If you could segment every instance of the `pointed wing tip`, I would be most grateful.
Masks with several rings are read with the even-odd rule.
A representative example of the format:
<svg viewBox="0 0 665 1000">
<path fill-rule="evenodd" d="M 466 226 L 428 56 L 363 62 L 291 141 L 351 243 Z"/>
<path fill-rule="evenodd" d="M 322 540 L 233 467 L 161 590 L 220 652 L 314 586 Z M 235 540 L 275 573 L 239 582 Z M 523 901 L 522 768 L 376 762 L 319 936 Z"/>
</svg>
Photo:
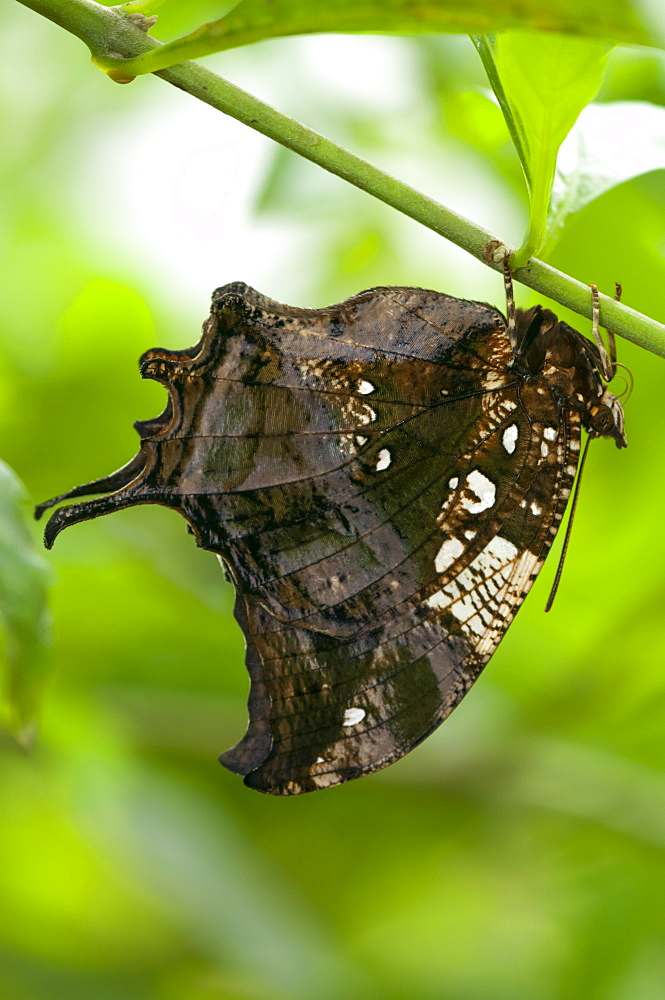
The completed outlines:
<svg viewBox="0 0 665 1000">
<path fill-rule="evenodd" d="M 52 515 L 45 526 L 44 535 L 44 545 L 47 550 L 51 550 L 57 537 L 64 528 L 68 526 L 69 519 L 67 515 L 69 508 L 61 508 Z"/>
</svg>

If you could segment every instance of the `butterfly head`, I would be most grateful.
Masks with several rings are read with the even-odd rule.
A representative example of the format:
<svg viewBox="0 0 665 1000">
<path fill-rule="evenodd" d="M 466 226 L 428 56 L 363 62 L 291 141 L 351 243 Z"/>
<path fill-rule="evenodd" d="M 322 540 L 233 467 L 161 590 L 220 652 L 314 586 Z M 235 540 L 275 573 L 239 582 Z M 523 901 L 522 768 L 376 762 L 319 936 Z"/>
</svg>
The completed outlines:
<svg viewBox="0 0 665 1000">
<path fill-rule="evenodd" d="M 626 447 L 623 408 L 618 398 L 607 389 L 603 363 L 596 345 L 556 317 L 551 310 L 536 306 L 528 310 L 516 311 L 516 333 L 515 366 L 534 378 L 544 378 L 561 403 L 579 409 L 583 425 L 592 437 L 611 436 L 619 448 Z"/>
<path fill-rule="evenodd" d="M 624 427 L 624 415 L 623 408 L 619 399 L 605 388 L 600 400 L 589 408 L 589 417 L 587 428 L 592 436 L 608 436 L 613 437 L 618 448 L 625 448 L 627 444 Z"/>
</svg>

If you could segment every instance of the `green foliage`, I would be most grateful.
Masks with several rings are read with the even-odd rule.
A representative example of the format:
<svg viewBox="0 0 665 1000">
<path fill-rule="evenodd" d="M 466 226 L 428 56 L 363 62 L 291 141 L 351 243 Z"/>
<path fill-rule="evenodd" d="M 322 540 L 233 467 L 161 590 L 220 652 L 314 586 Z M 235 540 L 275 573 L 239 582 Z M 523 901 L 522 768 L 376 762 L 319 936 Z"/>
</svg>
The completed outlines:
<svg viewBox="0 0 665 1000">
<path fill-rule="evenodd" d="M 156 10 L 160 8 L 167 0 L 128 0 L 128 2 L 117 5 L 118 9 L 124 13 L 129 14 L 137 14 L 150 15 Z"/>
<path fill-rule="evenodd" d="M 583 107 L 597 91 L 608 49 L 607 42 L 562 35 L 507 30 L 497 35 L 474 37 L 522 164 L 530 191 L 529 227 L 519 249 L 510 253 L 515 277 L 583 315 L 589 315 L 588 298 L 582 285 L 542 265 L 533 255 L 544 245 L 558 148 Z M 186 62 L 164 74 L 164 78 L 202 101 L 252 127 L 404 213 L 491 265 L 498 268 L 504 240 L 497 240 L 491 233 L 328 139 L 217 76 Z M 83 26 L 82 17 L 90 15 L 89 7 L 75 8 L 69 21 L 70 30 L 80 35 L 91 47 L 94 62 L 120 84 L 131 82 L 143 55 L 148 52 L 151 68 L 170 64 L 168 46 L 157 46 L 142 33 L 151 26 L 140 13 L 142 31 L 134 27 L 134 37 L 126 34 L 128 23 L 121 14 L 114 13 L 110 19 L 99 10 L 99 21 L 93 32 Z M 665 327 L 626 308 L 611 297 L 601 297 L 601 323 L 614 334 L 624 336 L 665 357 Z M 181 42 L 178 59 L 199 54 L 196 38 L 208 38 L 209 24 Z M 570 203 L 584 202 L 571 191 Z M 566 207 L 559 204 L 559 226 Z M 98 36 L 106 31 L 105 41 L 100 45 Z"/>
<path fill-rule="evenodd" d="M 45 560 L 35 552 L 25 525 L 21 501 L 25 499 L 23 487 L 6 464 L 0 462 L 0 622 L 4 635 L 4 661 L 6 677 L 6 693 L 10 716 L 10 725 L 20 744 L 27 745 L 31 742 L 49 666 L 50 620 L 46 602 L 47 572 Z"/>
<path fill-rule="evenodd" d="M 613 187 L 641 174 L 665 169 L 665 108 L 642 101 L 618 101 L 604 104 L 591 104 L 583 110 L 579 120 L 562 146 L 558 160 L 547 227 L 549 247 L 560 236 L 567 218 Z"/>
<path fill-rule="evenodd" d="M 513 267 L 520 267 L 539 252 L 545 239 L 549 206 L 559 148 L 582 110 L 593 98 L 600 87 L 608 50 L 606 42 L 563 35 L 538 35 L 530 32 L 508 31 L 498 35 L 474 37 L 475 42 L 502 110 L 526 177 L 530 196 L 529 227 L 522 245 L 512 258 Z"/>
<path fill-rule="evenodd" d="M 139 57 L 123 68 L 129 73 L 153 72 L 184 61 L 270 38 L 320 32 L 414 33 L 454 32 L 476 34 L 511 28 L 536 29 L 629 42 L 647 42 L 648 36 L 633 5 L 627 0 L 506 0 L 499 4 L 494 0 L 435 0 L 414 4 L 408 0 L 329 0 L 325 3 L 309 0 L 240 0 L 221 18 L 199 26 L 188 34 L 167 43 L 164 47 Z"/>
</svg>

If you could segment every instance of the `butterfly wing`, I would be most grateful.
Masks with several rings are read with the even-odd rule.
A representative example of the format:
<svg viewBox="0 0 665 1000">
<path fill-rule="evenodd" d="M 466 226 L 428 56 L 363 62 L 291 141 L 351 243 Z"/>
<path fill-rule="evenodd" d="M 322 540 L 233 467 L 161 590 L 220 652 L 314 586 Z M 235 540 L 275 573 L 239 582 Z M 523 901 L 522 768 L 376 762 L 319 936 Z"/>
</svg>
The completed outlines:
<svg viewBox="0 0 665 1000">
<path fill-rule="evenodd" d="M 247 665 L 251 678 L 248 735 L 221 759 L 255 788 L 281 795 L 321 788 L 378 769 L 408 752 L 441 722 L 468 690 L 501 638 L 542 563 L 565 507 L 579 450 L 579 420 L 560 405 L 545 379 L 520 379 L 511 368 L 512 354 L 501 315 L 491 307 L 416 289 L 373 289 L 326 310 L 299 310 L 273 303 L 242 285 L 219 290 L 201 342 L 188 352 L 149 351 L 142 360 L 143 375 L 160 380 L 169 390 L 169 404 L 160 418 L 138 424 L 142 456 L 109 479 L 115 493 L 56 512 L 46 531 L 50 542 L 65 524 L 134 503 L 159 502 L 182 512 L 203 547 L 216 552 L 228 566 L 237 588 L 236 616 L 247 638 Z"/>
<path fill-rule="evenodd" d="M 579 424 L 573 417 L 557 425 L 554 411 L 551 423 L 529 422 L 525 414 L 512 417 L 513 423 L 499 425 L 481 445 L 447 469 L 441 486 L 449 490 L 437 517 L 429 519 L 430 535 L 421 543 L 433 571 L 427 574 L 412 552 L 409 562 L 386 567 L 380 581 L 390 587 L 400 574 L 411 581 L 410 597 L 401 588 L 392 606 L 384 599 L 375 621 L 349 637 L 277 619 L 256 597 L 238 595 L 236 615 L 248 640 L 247 665 L 251 677 L 250 724 L 244 740 L 220 759 L 228 768 L 244 775 L 247 785 L 273 794 L 294 794 L 333 785 L 384 767 L 410 751 L 443 721 L 473 684 L 501 639 L 539 571 L 559 525 L 572 484 L 579 441 Z M 488 482 L 509 480 L 496 513 L 484 508 L 492 493 L 474 474 L 478 471 Z M 515 425 L 526 442 L 521 452 L 497 448 L 497 435 L 512 444 Z M 355 595 L 357 600 L 377 603 L 377 582 Z M 318 574 L 322 581 L 329 579 L 324 560 Z M 353 567 L 353 547 L 347 552 L 348 566 Z M 556 428 L 556 438 L 543 433 Z"/>
</svg>

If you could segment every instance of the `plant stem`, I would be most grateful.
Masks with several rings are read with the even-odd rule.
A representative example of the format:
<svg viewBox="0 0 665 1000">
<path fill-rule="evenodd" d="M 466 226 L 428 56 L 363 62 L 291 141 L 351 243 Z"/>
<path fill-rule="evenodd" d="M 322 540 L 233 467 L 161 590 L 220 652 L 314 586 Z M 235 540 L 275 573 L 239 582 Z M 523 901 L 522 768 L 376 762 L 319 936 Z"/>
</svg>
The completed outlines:
<svg viewBox="0 0 665 1000">
<path fill-rule="evenodd" d="M 492 234 L 293 119 L 283 114 L 198 64 L 184 63 L 155 74 L 164 80 L 261 133 L 363 190 L 449 240 L 499 272 L 503 269 L 500 256 L 487 251 L 502 244 Z M 124 56 L 130 58 L 160 45 L 118 11 L 84 0 L 18 0 L 22 3 L 75 34 L 87 44 L 95 58 Z M 582 315 L 591 318 L 592 303 L 589 287 L 533 258 L 513 272 L 515 279 Z M 665 358 L 665 326 L 605 296 L 601 296 L 601 323 L 609 330 Z"/>
<path fill-rule="evenodd" d="M 115 11 L 90 0 L 17 0 L 22 4 L 40 14 L 81 39 L 89 48 L 93 54 L 100 53 L 122 57 L 130 52 L 135 55 L 151 50 L 159 43 L 138 29 L 132 21 Z"/>
<path fill-rule="evenodd" d="M 547 217 L 551 194 L 554 175 L 555 161 L 542 163 L 542 156 L 537 159 L 531 174 L 529 225 L 522 244 L 511 258 L 511 266 L 516 272 L 532 258 L 533 254 L 539 251 L 543 246 L 545 241 L 547 225 Z M 545 145 L 544 143 L 541 147 L 541 153 Z"/>
</svg>

